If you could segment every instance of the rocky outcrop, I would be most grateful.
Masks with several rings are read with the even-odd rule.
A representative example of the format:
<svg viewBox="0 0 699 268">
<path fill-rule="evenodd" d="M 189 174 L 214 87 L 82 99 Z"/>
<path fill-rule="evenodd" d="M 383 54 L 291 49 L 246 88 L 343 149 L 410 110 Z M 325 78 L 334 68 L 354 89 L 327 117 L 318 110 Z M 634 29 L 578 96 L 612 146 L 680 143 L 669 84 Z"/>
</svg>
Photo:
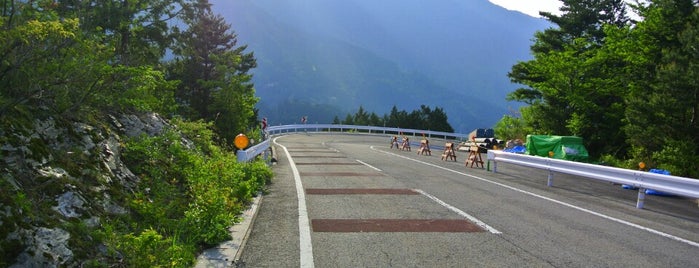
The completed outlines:
<svg viewBox="0 0 699 268">
<path fill-rule="evenodd" d="M 62 227 L 65 223 L 78 221 L 88 228 L 99 227 L 103 215 L 123 215 L 128 213 L 127 209 L 117 201 L 112 199 L 110 190 L 113 186 L 128 192 L 136 186 L 139 178 L 125 166 L 121 159 L 123 138 L 144 135 L 158 135 L 171 126 L 163 118 L 155 113 L 140 115 L 112 115 L 101 125 L 93 125 L 82 122 L 67 122 L 50 118 L 35 121 L 30 124 L 0 130 L 0 152 L 4 158 L 0 162 L 0 179 L 8 186 L 20 193 L 32 191 L 35 196 L 41 196 L 43 204 L 32 204 L 34 208 L 49 208 L 41 213 L 34 212 L 30 217 L 22 207 L 3 204 L 0 208 L 0 231 L 2 245 L 20 245 L 21 249 L 3 250 L 2 253 L 15 259 L 0 261 L 0 266 L 7 265 L 11 267 L 77 267 L 82 265 L 81 260 L 76 260 L 70 241 L 82 236 Z"/>
<path fill-rule="evenodd" d="M 68 232 L 59 228 L 51 229 L 42 227 L 31 230 L 23 230 L 20 232 L 25 240 L 25 249 L 17 258 L 17 262 L 9 267 L 15 268 L 26 267 L 51 267 L 72 266 L 73 256 L 73 252 L 69 249 L 68 242 L 71 236 Z"/>
</svg>

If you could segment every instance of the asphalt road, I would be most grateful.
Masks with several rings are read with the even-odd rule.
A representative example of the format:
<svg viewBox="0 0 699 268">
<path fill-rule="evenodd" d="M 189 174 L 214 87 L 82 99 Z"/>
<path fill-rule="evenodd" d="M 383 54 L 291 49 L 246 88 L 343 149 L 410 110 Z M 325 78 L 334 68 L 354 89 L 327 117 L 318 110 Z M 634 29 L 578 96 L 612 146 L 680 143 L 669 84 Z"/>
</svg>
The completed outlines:
<svg viewBox="0 0 699 268">
<path fill-rule="evenodd" d="M 269 191 L 264 197 L 239 263 L 244 263 L 245 267 L 564 267 L 699 267 L 699 208 L 695 200 L 675 197 L 646 196 L 645 209 L 635 209 L 636 191 L 626 190 L 617 185 L 557 173 L 552 187 L 546 187 L 547 173 L 543 171 L 499 163 L 497 174 L 478 168 L 464 167 L 465 153 L 457 152 L 457 162 L 440 160 L 441 151 L 433 150 L 431 156 L 417 154 L 414 146 L 410 152 L 389 148 L 389 136 L 313 134 L 281 136 L 276 139 L 275 152 L 278 162 L 274 167 L 275 177 Z M 443 145 L 445 141 L 431 140 L 431 144 Z"/>
</svg>

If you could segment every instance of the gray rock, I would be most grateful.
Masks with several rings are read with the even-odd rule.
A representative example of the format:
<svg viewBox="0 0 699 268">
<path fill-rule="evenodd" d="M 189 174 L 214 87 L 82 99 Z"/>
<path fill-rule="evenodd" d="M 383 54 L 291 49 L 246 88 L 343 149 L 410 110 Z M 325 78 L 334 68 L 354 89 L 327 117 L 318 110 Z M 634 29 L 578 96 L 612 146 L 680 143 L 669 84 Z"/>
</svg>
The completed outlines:
<svg viewBox="0 0 699 268">
<path fill-rule="evenodd" d="M 63 132 L 56 128 L 55 124 L 55 120 L 53 118 L 49 118 L 43 121 L 37 120 L 34 121 L 34 128 L 35 134 L 42 138 L 46 140 L 56 140 L 61 134 Z M 38 139 L 33 135 L 31 136 Z"/>
<path fill-rule="evenodd" d="M 91 155 L 89 151 L 93 149 L 96 146 L 93 140 L 93 134 L 95 139 L 104 139 L 100 131 L 95 131 L 95 128 L 89 125 L 82 123 L 74 123 L 74 132 L 81 135 L 81 147 L 83 148 L 83 152 L 87 155 Z"/>
<path fill-rule="evenodd" d="M 119 124 L 123 126 L 123 130 L 125 134 L 129 137 L 136 137 L 145 134 L 151 136 L 157 135 L 162 133 L 165 129 L 165 128 L 170 126 L 159 114 L 155 113 L 150 113 L 139 117 L 140 116 L 135 115 L 122 115 L 119 119 Z"/>
<path fill-rule="evenodd" d="M 116 215 L 124 215 L 128 213 L 128 212 L 125 208 L 118 205 L 114 203 L 111 199 L 108 194 L 105 193 L 105 198 L 99 202 L 103 209 L 107 214 Z"/>
<path fill-rule="evenodd" d="M 73 253 L 68 247 L 68 241 L 70 238 L 70 233 L 60 228 L 52 229 L 41 227 L 33 230 L 33 233 L 29 234 L 26 239 L 27 248 L 18 256 L 16 263 L 10 266 L 11 268 L 20 267 L 61 267 L 73 260 Z"/>
<path fill-rule="evenodd" d="M 55 211 L 68 218 L 77 218 L 81 216 L 80 210 L 81 211 L 85 210 L 84 206 L 86 203 L 85 199 L 77 193 L 70 191 L 56 198 L 58 205 L 51 208 Z"/>
<path fill-rule="evenodd" d="M 160 134 L 164 131 L 166 127 L 169 127 L 169 125 L 159 114 L 155 113 L 148 113 L 143 119 L 148 127 L 147 131 L 151 136 Z"/>
<path fill-rule="evenodd" d="M 2 172 L 4 172 L 5 175 L 3 177 L 12 187 L 14 190 L 18 190 L 21 189 L 21 185 L 22 186 L 12 175 L 9 170 L 10 169 L 5 168 Z"/>
<path fill-rule="evenodd" d="M 9 206 L 3 206 L 0 210 L 0 227 L 2 227 L 4 223 L 4 219 L 7 218 L 9 218 L 13 216 L 12 212 L 12 208 Z M 8 224 L 10 224 L 9 222 Z"/>
<path fill-rule="evenodd" d="M 87 227 L 91 228 L 95 228 L 100 226 L 101 221 L 99 217 L 94 216 L 92 217 L 83 221 Z"/>
<path fill-rule="evenodd" d="M 69 176 L 68 172 L 61 168 L 45 167 L 44 167 L 36 171 L 38 172 L 40 176 L 44 177 L 57 179 L 66 177 L 67 179 Z"/>
<path fill-rule="evenodd" d="M 138 180 L 138 177 L 129 170 L 124 164 L 121 159 L 121 149 L 119 139 L 119 137 L 111 134 L 109 138 L 104 140 L 97 145 L 100 149 L 100 158 L 104 167 L 109 173 L 110 176 L 120 183 L 128 188 L 132 188 Z M 110 184 L 111 179 L 106 181 Z"/>
</svg>

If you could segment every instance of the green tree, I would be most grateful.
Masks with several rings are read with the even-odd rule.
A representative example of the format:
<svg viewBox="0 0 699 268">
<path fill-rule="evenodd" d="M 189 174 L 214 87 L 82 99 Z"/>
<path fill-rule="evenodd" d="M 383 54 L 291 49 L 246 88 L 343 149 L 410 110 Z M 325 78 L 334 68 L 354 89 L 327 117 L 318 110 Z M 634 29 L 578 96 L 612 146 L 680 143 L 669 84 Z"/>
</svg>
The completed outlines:
<svg viewBox="0 0 699 268">
<path fill-rule="evenodd" d="M 657 0 L 645 6 L 639 6 L 639 13 L 644 19 L 636 27 L 615 31 L 611 41 L 630 66 L 624 74 L 629 78 L 629 92 L 625 114 L 628 123 L 624 128 L 630 145 L 634 148 L 632 157 L 640 161 L 647 161 L 650 166 L 664 167 L 676 175 L 699 177 L 699 137 L 695 134 L 699 133 L 698 115 L 699 105 L 699 53 L 696 46 L 699 42 L 699 5 L 696 1 L 686 0 Z"/>
<path fill-rule="evenodd" d="M 381 126 L 383 123 L 383 119 L 379 117 L 376 113 L 372 112 L 369 116 L 369 120 L 368 121 L 370 126 Z"/>
<path fill-rule="evenodd" d="M 451 126 L 448 122 L 448 118 L 447 115 L 441 107 L 435 107 L 434 110 L 430 110 L 430 108 L 423 105 L 422 104 L 421 109 L 427 116 L 425 120 L 426 120 L 428 125 L 428 129 L 436 131 L 449 132 L 455 132 Z"/>
<path fill-rule="evenodd" d="M 3 30 L 0 34 L 0 49 L 3 60 L 0 64 L 0 86 L 4 89 L 0 93 L 0 110 L 4 116 L 11 110 L 31 116 L 38 110 L 46 111 L 59 116 L 80 116 L 82 111 L 109 109 L 166 111 L 173 105 L 171 92 L 173 84 L 165 80 L 162 73 L 148 66 L 125 66 L 112 63 L 114 47 L 112 43 L 103 41 L 102 35 L 81 31 L 79 19 L 59 17 L 50 1 L 23 2 L 5 1 L 5 7 L 12 7 L 4 10 L 0 26 Z"/>
<path fill-rule="evenodd" d="M 623 83 L 613 77 L 615 71 L 624 62 L 602 51 L 606 37 L 604 27 L 622 27 L 628 23 L 625 6 L 623 0 L 567 0 L 561 9 L 564 13 L 559 16 L 544 12 L 540 14 L 559 27 L 536 33 L 534 43 L 531 48 L 535 59 L 514 65 L 509 75 L 512 81 L 527 86 L 508 94 L 508 100 L 520 101 L 529 104 L 521 109 L 522 118 L 533 131 L 540 134 L 575 135 L 584 137 L 589 150 L 594 154 L 613 152 L 623 154 L 625 136 L 619 130 L 622 124 L 624 105 L 623 101 L 626 91 Z"/>
<path fill-rule="evenodd" d="M 442 108 L 436 106 L 434 110 L 428 106 L 421 105 L 420 109 L 415 110 L 409 113 L 405 110 L 399 111 L 397 107 L 393 106 L 390 113 L 380 117 L 373 112 L 368 114 L 361 105 L 359 109 L 354 115 L 348 114 L 346 118 L 342 123 L 345 124 L 362 125 L 395 127 L 400 128 L 419 129 L 448 132 L 453 132 L 454 130 L 448 122 L 448 117 Z"/>
<path fill-rule="evenodd" d="M 399 111 L 395 105 L 394 105 L 391 110 L 388 116 L 387 117 L 386 124 L 387 126 L 399 128 L 400 127 L 405 127 L 406 122 L 407 118 L 407 112 L 403 111 Z"/>
<path fill-rule="evenodd" d="M 350 114 L 348 113 L 345 119 L 342 123 L 342 124 L 353 125 L 355 124 L 354 119 L 354 117 Z"/>
<path fill-rule="evenodd" d="M 601 45 L 605 37 L 602 25 L 614 25 L 618 27 L 622 27 L 626 25 L 629 20 L 626 13 L 626 7 L 623 0 L 560 0 L 563 4 L 560 10 L 564 15 L 556 15 L 549 12 L 540 12 L 541 16 L 555 24 L 559 28 L 550 28 L 542 32 L 535 33 L 535 42 L 532 48 L 532 52 L 537 53 L 547 53 L 553 51 L 560 51 L 565 50 L 565 45 L 573 43 L 577 38 L 584 38 L 586 43 L 593 45 Z"/>
<path fill-rule="evenodd" d="M 338 116 L 335 116 L 333 120 L 332 124 L 341 124 L 341 121 L 340 121 Z"/>
<path fill-rule="evenodd" d="M 369 125 L 369 115 L 364 109 L 362 106 L 360 106 L 354 116 L 353 120 L 354 124 L 359 125 Z"/>
<path fill-rule="evenodd" d="M 221 136 L 230 141 L 239 133 L 244 132 L 249 128 L 256 127 L 257 120 L 253 107 L 258 100 L 254 95 L 254 90 L 250 75 L 248 71 L 256 66 L 256 62 L 252 53 L 245 53 L 246 46 L 237 46 L 237 37 L 222 17 L 213 13 L 207 0 L 200 0 L 197 4 L 186 10 L 185 20 L 189 26 L 187 30 L 178 35 L 178 44 L 174 51 L 177 57 L 170 67 L 170 77 L 181 81 L 175 96 L 182 107 L 181 113 L 191 119 L 203 119 L 209 121 L 213 121 Z"/>
<path fill-rule="evenodd" d="M 155 68 L 161 61 L 167 50 L 172 45 L 174 28 L 170 26 L 170 22 L 175 20 L 184 8 L 193 5 L 192 0 L 67 0 L 55 1 L 49 0 L 46 5 L 57 11 L 61 17 L 70 17 L 80 19 L 82 31 L 103 35 L 106 41 L 114 46 L 114 63 L 128 66 L 151 65 Z"/>
<path fill-rule="evenodd" d="M 502 119 L 498 121 L 494 128 L 495 136 L 500 140 L 507 140 L 518 139 L 525 140 L 527 135 L 533 131 L 525 124 L 524 119 L 509 115 L 505 115 Z"/>
</svg>

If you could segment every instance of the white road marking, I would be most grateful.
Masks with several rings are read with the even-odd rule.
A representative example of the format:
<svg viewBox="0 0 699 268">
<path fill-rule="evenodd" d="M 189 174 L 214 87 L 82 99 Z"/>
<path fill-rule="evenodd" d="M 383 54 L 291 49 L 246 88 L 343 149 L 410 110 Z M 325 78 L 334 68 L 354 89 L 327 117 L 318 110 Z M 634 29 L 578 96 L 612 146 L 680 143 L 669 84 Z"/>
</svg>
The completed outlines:
<svg viewBox="0 0 699 268">
<path fill-rule="evenodd" d="M 328 146 L 326 142 L 324 141 L 325 142 L 321 142 L 321 145 L 325 147 L 328 147 L 328 149 L 333 151 L 337 153 L 341 153 L 340 152 L 338 149 Z"/>
<path fill-rule="evenodd" d="M 294 178 L 298 201 L 299 223 L 300 253 L 300 267 L 306 267 L 310 268 L 314 267 L 313 251 L 309 220 L 304 189 L 301 180 L 299 172 L 289 152 L 286 147 L 276 142 L 279 137 L 274 139 L 274 143 L 282 148 L 285 152 L 291 167 Z"/>
<path fill-rule="evenodd" d="M 358 162 L 364 165 L 377 171 L 381 172 L 382 170 L 366 163 L 360 160 L 355 160 Z"/>
<path fill-rule="evenodd" d="M 511 186 L 486 179 L 473 175 L 450 169 L 433 164 L 411 158 L 401 155 L 376 149 L 374 146 L 369 146 L 372 150 L 395 156 L 444 170 L 493 184 L 518 192 L 545 200 L 561 205 L 594 215 L 608 220 L 622 224 L 645 231 L 680 242 L 696 247 L 699 247 L 699 243 L 650 228 L 644 226 L 620 219 L 587 209 L 568 203 L 527 191 Z"/>
<path fill-rule="evenodd" d="M 450 210 L 466 218 L 480 227 L 487 230 L 489 232 L 495 234 L 499 234 L 503 233 L 499 231 L 483 222 L 469 214 L 455 207 L 450 205 L 434 196 L 427 193 L 419 189 L 412 189 L 417 192 L 423 195 L 434 201 Z"/>
</svg>

